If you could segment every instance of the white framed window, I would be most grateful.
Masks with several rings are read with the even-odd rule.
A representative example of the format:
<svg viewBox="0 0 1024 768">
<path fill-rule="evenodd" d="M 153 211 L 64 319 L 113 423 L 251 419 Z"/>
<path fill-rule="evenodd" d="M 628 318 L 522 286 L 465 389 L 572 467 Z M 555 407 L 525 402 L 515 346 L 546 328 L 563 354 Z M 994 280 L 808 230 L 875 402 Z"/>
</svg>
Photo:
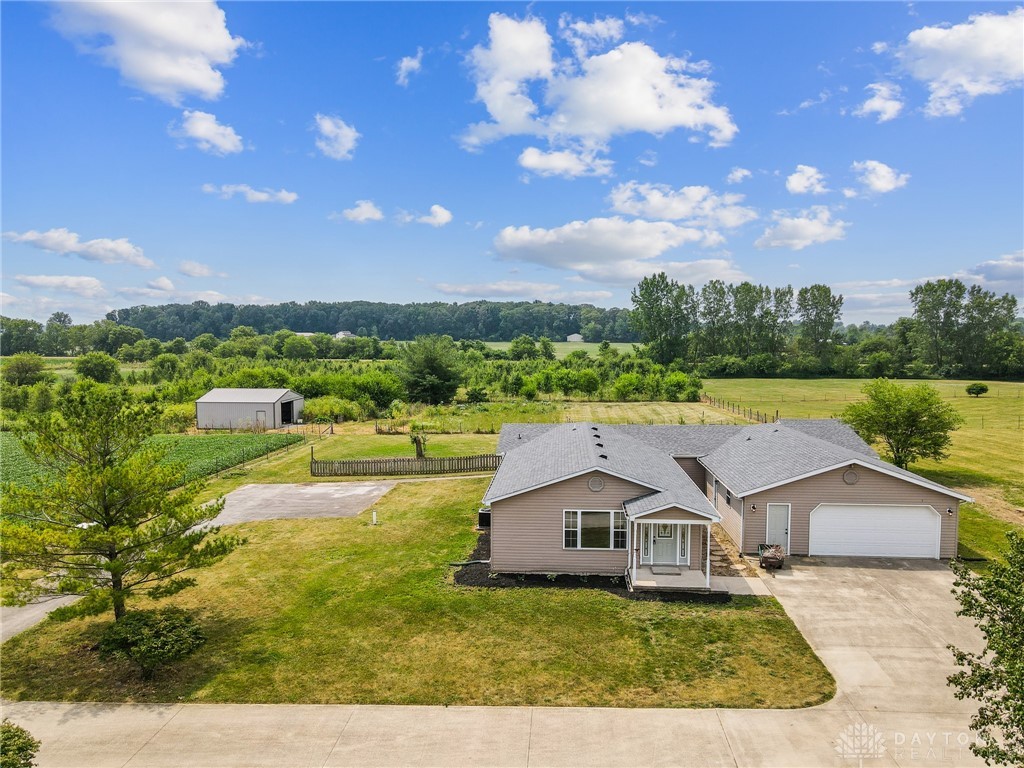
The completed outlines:
<svg viewBox="0 0 1024 768">
<path fill-rule="evenodd" d="M 626 549 L 626 518 L 623 510 L 563 510 L 563 549 Z"/>
<path fill-rule="evenodd" d="M 563 514 L 563 548 L 572 549 L 578 548 L 579 541 L 578 538 L 578 512 L 574 510 L 566 510 Z"/>
<path fill-rule="evenodd" d="M 732 492 L 727 489 L 726 490 L 726 504 L 730 506 L 731 506 L 732 496 L 731 498 L 731 493 Z"/>
</svg>

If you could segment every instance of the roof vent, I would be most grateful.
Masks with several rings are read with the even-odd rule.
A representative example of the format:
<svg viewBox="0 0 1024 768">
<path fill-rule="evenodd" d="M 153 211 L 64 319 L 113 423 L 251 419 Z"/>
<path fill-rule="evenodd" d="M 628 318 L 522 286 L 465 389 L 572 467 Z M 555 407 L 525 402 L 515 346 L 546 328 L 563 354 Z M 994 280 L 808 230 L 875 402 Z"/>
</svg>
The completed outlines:
<svg viewBox="0 0 1024 768">
<path fill-rule="evenodd" d="M 522 440 L 522 436 L 521 433 L 518 435 L 518 439 L 521 440 Z"/>
<path fill-rule="evenodd" d="M 598 434 L 596 434 L 592 436 L 596 439 L 601 439 L 601 436 Z"/>
<path fill-rule="evenodd" d="M 598 430 L 598 428 L 597 426 L 593 426 L 592 425 L 591 430 L 596 431 Z"/>
<path fill-rule="evenodd" d="M 749 436 L 747 436 L 746 439 L 746 441 L 751 441 L 752 438 Z"/>
<path fill-rule="evenodd" d="M 599 458 L 607 460 L 608 458 L 609 457 L 605 454 L 599 454 Z"/>
<path fill-rule="evenodd" d="M 604 447 L 603 443 L 599 443 L 601 442 L 594 444 L 598 447 L 604 448 L 602 447 Z"/>
</svg>

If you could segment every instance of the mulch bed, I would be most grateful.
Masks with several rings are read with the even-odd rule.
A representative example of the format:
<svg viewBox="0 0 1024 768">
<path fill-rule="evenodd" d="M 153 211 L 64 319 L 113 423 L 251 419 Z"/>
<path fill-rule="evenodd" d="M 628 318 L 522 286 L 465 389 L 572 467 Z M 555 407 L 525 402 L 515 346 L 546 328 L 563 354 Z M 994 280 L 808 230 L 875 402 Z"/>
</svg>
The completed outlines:
<svg viewBox="0 0 1024 768">
<path fill-rule="evenodd" d="M 726 603 L 731 599 L 729 594 L 712 594 L 681 592 L 656 592 L 646 591 L 630 592 L 626 586 L 624 576 L 582 576 L 566 574 L 516 574 L 492 573 L 488 563 L 475 563 L 455 567 L 454 580 L 457 585 L 467 587 L 502 588 L 598 589 L 625 599 L 643 601 L 670 602 Z M 490 531 L 484 531 L 479 535 L 477 546 L 467 560 L 490 560 Z"/>
</svg>

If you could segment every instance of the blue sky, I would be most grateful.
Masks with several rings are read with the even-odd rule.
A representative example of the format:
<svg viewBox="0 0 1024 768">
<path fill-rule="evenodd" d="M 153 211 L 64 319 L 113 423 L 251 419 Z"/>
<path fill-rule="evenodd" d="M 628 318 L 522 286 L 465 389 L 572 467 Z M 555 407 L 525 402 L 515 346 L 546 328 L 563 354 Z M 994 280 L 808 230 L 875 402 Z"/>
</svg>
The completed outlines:
<svg viewBox="0 0 1024 768">
<path fill-rule="evenodd" d="M 1024 10 L 1012 4 L 780 3 L 533 3 L 197 3 L 2 3 L 2 313 L 43 320 L 58 309 L 87 322 L 116 307 L 195 300 L 228 301 L 542 299 L 628 307 L 630 289 L 643 276 L 662 269 L 683 282 L 829 283 L 846 296 L 845 321 L 889 321 L 909 312 L 908 290 L 924 279 L 952 275 L 1001 293 L 1024 294 Z"/>
</svg>

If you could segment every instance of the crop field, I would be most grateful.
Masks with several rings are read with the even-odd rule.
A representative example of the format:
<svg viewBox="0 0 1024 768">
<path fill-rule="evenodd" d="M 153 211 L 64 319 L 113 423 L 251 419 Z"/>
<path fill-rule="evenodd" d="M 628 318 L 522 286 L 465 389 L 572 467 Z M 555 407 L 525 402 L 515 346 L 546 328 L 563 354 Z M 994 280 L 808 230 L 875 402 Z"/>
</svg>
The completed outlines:
<svg viewBox="0 0 1024 768">
<path fill-rule="evenodd" d="M 552 340 L 556 358 L 560 360 L 575 351 L 584 351 L 592 356 L 596 355 L 600 344 L 595 342 L 569 342 Z M 610 347 L 624 353 L 633 351 L 634 344 L 627 342 L 611 342 Z M 483 342 L 489 347 L 496 350 L 505 351 L 509 349 L 511 342 Z"/>
<path fill-rule="evenodd" d="M 222 470 L 242 464 L 302 440 L 302 436 L 287 434 L 236 434 L 214 435 L 157 435 L 150 439 L 156 444 L 167 449 L 166 461 L 185 464 L 187 481 L 213 474 Z M 0 437 L 0 479 L 4 482 L 22 483 L 30 481 L 39 472 L 39 468 L 25 452 L 17 438 L 9 432 L 1 432 Z"/>
</svg>

